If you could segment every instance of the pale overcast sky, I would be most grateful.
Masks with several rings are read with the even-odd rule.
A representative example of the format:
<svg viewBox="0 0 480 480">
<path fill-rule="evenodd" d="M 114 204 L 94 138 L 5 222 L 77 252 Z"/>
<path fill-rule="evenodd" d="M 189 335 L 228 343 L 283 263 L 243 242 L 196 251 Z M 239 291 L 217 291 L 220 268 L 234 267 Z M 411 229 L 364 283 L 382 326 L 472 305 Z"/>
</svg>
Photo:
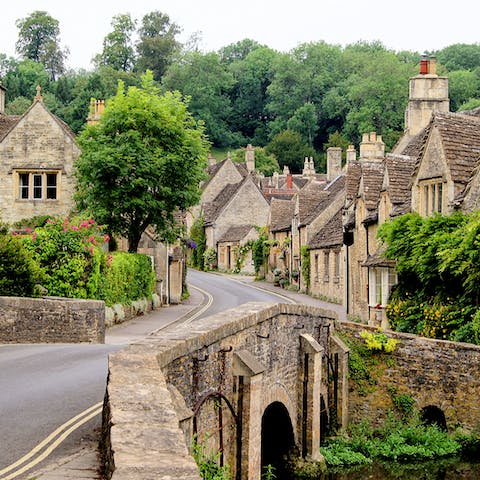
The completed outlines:
<svg viewBox="0 0 480 480">
<path fill-rule="evenodd" d="M 201 32 L 202 41 L 201 48 L 205 51 L 215 50 L 245 38 L 250 38 L 279 51 L 289 51 L 300 43 L 323 40 L 332 44 L 346 45 L 361 40 L 380 40 L 385 46 L 394 50 L 426 51 L 439 49 L 455 43 L 480 43 L 479 22 L 480 2 L 476 0 L 402 0 L 393 2 L 389 0 L 369 2 L 357 0 L 183 0 L 75 0 L 13 0 L 2 2 L 0 8 L 0 53 L 15 56 L 15 47 L 18 31 L 14 21 L 24 18 L 36 10 L 43 10 L 60 22 L 61 44 L 69 48 L 68 67 L 91 69 L 91 58 L 101 51 L 104 36 L 111 31 L 112 16 L 122 13 L 129 13 L 139 21 L 147 13 L 158 10 L 169 15 L 171 21 L 175 22 L 184 30 L 179 40 L 184 41 L 195 32 Z"/>
</svg>

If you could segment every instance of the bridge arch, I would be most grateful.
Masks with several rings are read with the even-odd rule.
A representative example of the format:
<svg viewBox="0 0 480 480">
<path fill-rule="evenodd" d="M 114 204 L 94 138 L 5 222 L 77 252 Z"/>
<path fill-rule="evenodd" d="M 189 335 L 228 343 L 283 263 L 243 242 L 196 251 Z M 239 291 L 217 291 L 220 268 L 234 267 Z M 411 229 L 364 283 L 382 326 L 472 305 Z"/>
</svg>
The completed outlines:
<svg viewBox="0 0 480 480">
<path fill-rule="evenodd" d="M 440 429 L 446 431 L 447 429 L 446 417 L 442 409 L 434 405 L 428 405 L 422 408 L 420 412 L 420 416 L 423 422 L 428 425 L 436 425 Z"/>
<path fill-rule="evenodd" d="M 263 473 L 266 465 L 272 465 L 274 469 L 275 478 L 279 480 L 288 479 L 287 475 L 285 461 L 285 456 L 295 449 L 294 431 L 290 415 L 287 409 L 283 403 L 277 401 L 270 404 L 265 410 L 262 417 L 261 432 L 261 467 Z"/>
</svg>

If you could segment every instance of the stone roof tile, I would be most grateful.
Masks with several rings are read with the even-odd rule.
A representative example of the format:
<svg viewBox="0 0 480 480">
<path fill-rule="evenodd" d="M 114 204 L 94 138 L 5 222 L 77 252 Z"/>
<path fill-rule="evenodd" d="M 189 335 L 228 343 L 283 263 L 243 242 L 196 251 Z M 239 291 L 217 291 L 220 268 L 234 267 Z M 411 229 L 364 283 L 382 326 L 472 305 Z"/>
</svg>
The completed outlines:
<svg viewBox="0 0 480 480">
<path fill-rule="evenodd" d="M 324 226 L 312 239 L 309 244 L 310 249 L 325 248 L 338 246 L 342 246 L 343 242 L 342 212 L 340 208 L 329 221 Z"/>
<path fill-rule="evenodd" d="M 218 241 L 219 243 L 224 242 L 239 242 L 244 239 L 247 234 L 254 228 L 252 225 L 241 225 L 237 226 L 233 226 L 228 229 L 225 233 Z"/>
<path fill-rule="evenodd" d="M 292 219 L 294 215 L 295 206 L 295 202 L 290 200 L 285 200 L 281 199 L 273 198 L 271 202 L 270 221 L 270 225 L 269 227 L 271 232 L 278 232 L 283 231 L 290 230 L 291 226 Z"/>
</svg>

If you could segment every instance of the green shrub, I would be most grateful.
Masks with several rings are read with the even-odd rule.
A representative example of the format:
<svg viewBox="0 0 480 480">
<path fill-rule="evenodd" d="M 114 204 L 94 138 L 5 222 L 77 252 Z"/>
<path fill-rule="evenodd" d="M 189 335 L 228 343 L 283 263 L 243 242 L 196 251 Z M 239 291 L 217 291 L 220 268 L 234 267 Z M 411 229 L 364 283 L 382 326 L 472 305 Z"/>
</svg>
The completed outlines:
<svg viewBox="0 0 480 480">
<path fill-rule="evenodd" d="M 108 236 L 104 236 L 101 232 L 101 227 L 92 219 L 49 219 L 44 227 L 37 228 L 23 239 L 24 246 L 38 265 L 43 275 L 42 286 L 46 288 L 49 295 L 73 298 L 97 298 L 98 289 L 102 274 L 105 259 L 105 255 L 101 247 L 102 243 L 108 241 Z"/>
<path fill-rule="evenodd" d="M 24 249 L 22 242 L 20 238 L 7 234 L 0 234 L 0 295 L 5 296 L 34 296 L 35 288 L 36 283 L 40 282 L 41 273 L 28 251 Z"/>
<path fill-rule="evenodd" d="M 204 226 L 204 222 L 203 217 L 198 217 L 194 222 L 191 227 L 190 232 L 190 236 L 191 242 L 189 246 L 191 250 L 190 249 L 189 261 L 192 266 L 200 270 L 204 270 L 204 255 L 206 248 L 206 238 Z"/>
<path fill-rule="evenodd" d="M 107 255 L 106 265 L 99 289 L 97 298 L 105 301 L 106 305 L 110 306 L 117 303 L 124 304 L 130 304 L 132 301 L 144 298 L 150 298 L 154 291 L 155 285 L 155 277 L 150 258 L 148 256 L 141 254 L 121 252 L 115 252 Z"/>
<path fill-rule="evenodd" d="M 208 452 L 206 446 L 197 442 L 196 438 L 194 438 L 192 446 L 192 455 L 199 468 L 201 478 L 204 480 L 229 480 L 230 478 L 228 465 L 222 466 L 219 465 L 220 453 Z M 208 442 L 208 436 L 206 440 Z"/>
<path fill-rule="evenodd" d="M 320 450 L 329 466 L 347 466 L 370 463 L 374 460 L 418 461 L 451 456 L 457 454 L 461 449 L 461 443 L 434 425 L 424 425 L 416 414 L 405 423 L 390 414 L 386 421 L 381 427 L 373 428 L 366 422 L 350 427 L 349 436 L 343 436 L 331 440 Z"/>
</svg>

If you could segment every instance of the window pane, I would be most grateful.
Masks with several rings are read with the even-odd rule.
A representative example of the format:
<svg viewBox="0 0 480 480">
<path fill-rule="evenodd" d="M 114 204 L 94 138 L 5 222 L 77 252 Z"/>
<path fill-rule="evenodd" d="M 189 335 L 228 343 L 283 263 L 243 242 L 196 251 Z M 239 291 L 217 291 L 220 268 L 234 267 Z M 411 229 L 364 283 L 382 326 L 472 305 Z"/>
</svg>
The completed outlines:
<svg viewBox="0 0 480 480">
<path fill-rule="evenodd" d="M 33 198 L 36 199 L 41 199 L 42 197 L 42 175 L 40 174 L 34 174 L 33 177 Z"/>
<path fill-rule="evenodd" d="M 438 206 L 437 211 L 441 213 L 442 211 L 442 198 L 443 190 L 443 186 L 440 182 L 440 184 L 438 184 L 438 188 L 437 192 L 438 196 Z"/>
<path fill-rule="evenodd" d="M 47 174 L 47 199 L 56 199 L 57 197 L 57 174 Z"/>
<path fill-rule="evenodd" d="M 21 199 L 28 199 L 29 195 L 29 174 L 25 173 L 21 174 L 20 175 L 20 190 L 19 194 Z"/>
</svg>

